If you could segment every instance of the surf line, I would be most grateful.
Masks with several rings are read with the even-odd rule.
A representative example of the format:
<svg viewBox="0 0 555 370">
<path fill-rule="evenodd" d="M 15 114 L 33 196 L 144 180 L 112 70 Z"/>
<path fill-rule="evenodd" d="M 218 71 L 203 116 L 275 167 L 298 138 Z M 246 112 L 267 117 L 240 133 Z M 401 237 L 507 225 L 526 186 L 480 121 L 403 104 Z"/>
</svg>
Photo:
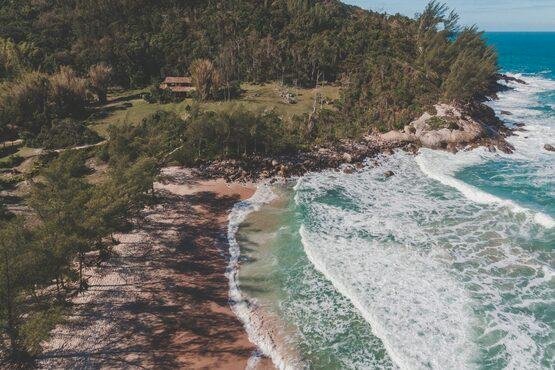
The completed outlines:
<svg viewBox="0 0 555 370">
<path fill-rule="evenodd" d="M 248 337 L 251 342 L 257 346 L 261 353 L 270 358 L 276 367 L 281 370 L 294 369 L 279 352 L 270 334 L 265 332 L 260 318 L 256 313 L 256 302 L 243 295 L 241 291 L 238 277 L 240 256 L 240 246 L 236 238 L 236 234 L 239 229 L 240 225 L 244 222 L 248 215 L 259 210 L 262 206 L 269 203 L 276 198 L 269 185 L 265 184 L 259 184 L 255 193 L 251 198 L 239 202 L 235 204 L 229 216 L 228 230 L 227 235 L 229 246 L 229 262 L 225 272 L 229 282 L 229 297 L 231 309 L 243 324 Z M 255 365 L 261 354 L 256 350 L 249 360 L 247 367 Z"/>
<path fill-rule="evenodd" d="M 437 172 L 431 169 L 424 157 L 420 155 L 416 157 L 416 161 L 423 173 L 430 178 L 450 187 L 454 188 L 464 195 L 468 199 L 476 203 L 483 204 L 498 204 L 509 208 L 516 213 L 524 213 L 530 215 L 535 222 L 546 228 L 551 228 L 555 227 L 555 220 L 550 216 L 541 212 L 537 212 L 521 206 L 510 200 L 504 199 L 498 197 L 483 191 L 471 185 L 465 183 L 449 175 Z"/>
</svg>

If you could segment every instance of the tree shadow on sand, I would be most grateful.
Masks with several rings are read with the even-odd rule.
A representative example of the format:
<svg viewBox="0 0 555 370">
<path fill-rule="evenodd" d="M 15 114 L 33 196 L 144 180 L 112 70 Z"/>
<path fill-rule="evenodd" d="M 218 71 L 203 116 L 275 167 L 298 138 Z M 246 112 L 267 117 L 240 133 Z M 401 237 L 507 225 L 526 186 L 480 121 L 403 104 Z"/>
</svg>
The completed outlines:
<svg viewBox="0 0 555 370">
<path fill-rule="evenodd" d="M 85 348 L 65 347 L 44 353 L 40 361 L 49 367 L 96 368 L 127 368 L 131 367 L 182 368 L 194 366 L 194 359 L 200 356 L 207 358 L 211 366 L 225 365 L 242 358 L 247 358 L 254 348 L 242 340 L 245 334 L 242 325 L 229 309 L 227 281 L 225 276 L 226 256 L 222 247 L 226 242 L 225 216 L 229 210 L 240 198 L 235 196 L 222 196 L 209 192 L 180 196 L 165 194 L 158 207 L 168 210 L 166 219 L 160 210 L 146 210 L 140 222 L 140 229 L 154 242 L 146 243 L 131 255 L 119 256 L 117 262 L 112 261 L 101 267 L 99 273 L 108 273 L 108 269 L 120 271 L 128 282 L 109 286 L 90 286 L 91 291 L 96 289 L 94 300 L 78 306 L 73 320 L 67 324 L 71 338 L 79 343 L 86 343 Z M 102 332 L 91 332 L 92 323 L 105 321 L 107 325 L 93 325 L 102 328 Z M 168 237 L 168 227 L 178 235 Z M 155 245 L 163 247 L 151 250 Z"/>
</svg>

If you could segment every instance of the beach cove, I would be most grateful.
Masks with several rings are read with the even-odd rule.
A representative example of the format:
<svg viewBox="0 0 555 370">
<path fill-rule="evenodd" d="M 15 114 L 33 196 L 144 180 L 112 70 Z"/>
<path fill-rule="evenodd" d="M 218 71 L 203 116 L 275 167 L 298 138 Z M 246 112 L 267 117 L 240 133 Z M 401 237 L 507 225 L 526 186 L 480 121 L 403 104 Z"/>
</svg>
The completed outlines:
<svg viewBox="0 0 555 370">
<path fill-rule="evenodd" d="M 39 362 L 42 368 L 60 368 L 141 367 L 146 368 L 215 368 L 244 369 L 255 347 L 248 339 L 241 324 L 230 309 L 228 301 L 228 284 L 225 274 L 228 252 L 226 240 L 227 216 L 234 204 L 251 196 L 255 190 L 254 184 L 228 184 L 219 180 L 201 180 L 191 175 L 190 171 L 178 168 L 164 168 L 160 182 L 155 183 L 158 204 L 144 210 L 132 232 L 114 235 L 117 243 L 113 248 L 113 255 L 108 262 L 86 268 L 89 289 L 72 299 L 73 312 L 64 323 L 55 328 L 49 341 L 44 344 L 44 353 Z"/>
</svg>

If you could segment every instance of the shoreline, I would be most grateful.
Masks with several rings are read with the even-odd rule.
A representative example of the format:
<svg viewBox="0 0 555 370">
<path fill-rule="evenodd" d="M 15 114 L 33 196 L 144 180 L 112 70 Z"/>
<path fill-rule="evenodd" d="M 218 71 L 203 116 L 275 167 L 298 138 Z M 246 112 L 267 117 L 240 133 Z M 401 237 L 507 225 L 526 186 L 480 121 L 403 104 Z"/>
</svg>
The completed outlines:
<svg viewBox="0 0 555 370">
<path fill-rule="evenodd" d="M 257 155 L 245 155 L 241 158 L 209 161 L 197 163 L 193 170 L 197 177 L 207 179 L 224 178 L 226 182 L 256 182 L 262 180 L 273 182 L 277 179 L 301 176 L 307 173 L 340 168 L 349 173 L 363 167 L 366 160 L 381 154 L 391 155 L 397 148 L 416 155 L 421 148 L 440 150 L 454 153 L 484 147 L 492 152 L 499 151 L 509 154 L 515 149 L 506 139 L 519 130 L 508 127 L 496 114 L 493 109 L 482 102 L 474 102 L 465 106 L 438 104 L 433 107 L 434 113 L 425 112 L 422 116 L 405 125 L 402 130 L 392 130 L 386 133 L 371 132 L 359 139 L 346 139 L 315 146 L 286 155 L 277 155 L 269 158 Z M 439 121 L 443 126 L 435 127 L 433 121 Z M 521 83 L 520 79 L 515 83 Z"/>
<path fill-rule="evenodd" d="M 113 247 L 113 255 L 108 261 L 87 267 L 85 273 L 90 288 L 72 299 L 71 315 L 51 332 L 51 336 L 43 345 L 44 352 L 36 362 L 40 368 L 127 367 L 166 368 L 197 368 L 244 369 L 256 347 L 249 341 L 242 324 L 230 309 L 227 279 L 225 275 L 228 256 L 227 223 L 229 213 L 237 202 L 252 197 L 256 184 L 226 184 L 224 180 L 202 180 L 195 177 L 189 170 L 176 167 L 163 168 L 162 179 L 153 186 L 160 200 L 153 206 L 144 210 L 132 231 L 115 235 L 118 244 Z"/>
<path fill-rule="evenodd" d="M 241 229 L 244 224 L 250 224 L 249 219 L 255 214 L 259 213 L 264 207 L 272 205 L 283 199 L 271 189 L 268 184 L 261 184 L 254 195 L 250 198 L 236 204 L 229 217 L 228 235 L 230 258 L 226 275 L 229 280 L 229 287 L 230 305 L 236 316 L 240 319 L 251 342 L 256 344 L 259 351 L 252 356 L 248 369 L 261 369 L 274 368 L 283 369 L 304 368 L 303 364 L 299 354 L 287 341 L 283 331 L 283 323 L 279 323 L 276 317 L 266 310 L 265 304 L 242 290 L 240 280 L 241 270 L 244 264 L 249 264 L 249 255 L 240 253 L 242 248 L 251 251 L 257 247 L 250 244 L 241 233 Z"/>
<path fill-rule="evenodd" d="M 86 269 L 89 289 L 72 299 L 73 311 L 66 321 L 53 330 L 51 338 L 43 344 L 44 351 L 37 361 L 40 367 L 101 367 L 119 364 L 123 366 L 154 367 L 243 369 L 256 362 L 256 368 L 274 368 L 267 357 L 255 362 L 257 348 L 251 341 L 247 322 L 229 303 L 243 299 L 240 292 L 235 297 L 232 291 L 233 279 L 231 256 L 231 222 L 228 218 L 238 203 L 254 196 L 258 179 L 275 179 L 302 175 L 309 172 L 335 168 L 350 173 L 364 167 L 363 162 L 380 154 L 392 154 L 395 148 L 416 154 L 421 146 L 411 142 L 381 140 L 379 135 L 371 135 L 360 141 L 349 140 L 285 157 L 217 161 L 191 169 L 168 167 L 163 169 L 161 179 L 153 186 L 160 199 L 152 207 L 145 209 L 131 232 L 116 235 L 115 257 Z M 463 149 L 485 146 L 492 149 L 490 138 L 481 137 L 474 143 L 464 143 Z M 503 137 L 511 133 L 503 124 L 496 138 L 504 141 Z M 239 263 L 240 258 L 237 254 L 235 264 Z"/>
</svg>

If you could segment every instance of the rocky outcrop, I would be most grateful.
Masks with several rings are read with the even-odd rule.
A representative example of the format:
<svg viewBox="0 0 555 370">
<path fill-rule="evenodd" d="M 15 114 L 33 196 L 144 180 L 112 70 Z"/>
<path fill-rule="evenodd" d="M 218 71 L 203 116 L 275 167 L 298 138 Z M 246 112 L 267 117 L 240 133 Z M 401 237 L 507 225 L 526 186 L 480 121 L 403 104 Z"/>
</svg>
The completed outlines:
<svg viewBox="0 0 555 370">
<path fill-rule="evenodd" d="M 503 74 L 496 74 L 492 79 L 490 83 L 488 95 L 491 98 L 495 98 L 499 92 L 511 90 L 512 88 L 506 84 L 513 83 L 527 85 L 526 81 L 515 77 Z M 506 83 L 504 84 L 500 82 Z"/>
<path fill-rule="evenodd" d="M 511 147 L 504 139 L 510 132 L 495 115 L 491 108 L 479 103 L 474 105 L 463 107 L 458 107 L 453 105 L 439 104 L 435 106 L 435 114 L 426 112 L 419 118 L 408 125 L 401 131 L 393 131 L 380 135 L 380 138 L 386 142 L 411 143 L 415 145 L 433 149 L 444 149 L 452 151 L 456 151 L 473 144 L 491 145 L 505 151 L 510 151 Z"/>
<path fill-rule="evenodd" d="M 393 153 L 393 149 L 406 146 L 401 143 L 387 143 L 379 140 L 373 136 L 368 136 L 361 140 L 346 140 L 324 146 L 316 146 L 308 151 L 301 151 L 288 155 L 272 157 L 248 156 L 242 158 L 199 163 L 196 168 L 197 175 L 204 178 L 223 178 L 229 181 L 254 181 L 259 179 L 286 178 L 293 176 L 299 176 L 312 171 L 319 171 L 327 169 L 342 169 L 346 174 L 362 169 L 362 164 L 367 158 L 382 154 L 389 155 Z M 414 153 L 414 149 L 407 146 L 406 150 Z"/>
<path fill-rule="evenodd" d="M 526 81 L 523 80 L 515 77 L 504 74 L 496 74 L 495 77 L 495 81 L 503 81 L 507 83 L 512 82 L 525 85 L 527 84 Z"/>
</svg>

